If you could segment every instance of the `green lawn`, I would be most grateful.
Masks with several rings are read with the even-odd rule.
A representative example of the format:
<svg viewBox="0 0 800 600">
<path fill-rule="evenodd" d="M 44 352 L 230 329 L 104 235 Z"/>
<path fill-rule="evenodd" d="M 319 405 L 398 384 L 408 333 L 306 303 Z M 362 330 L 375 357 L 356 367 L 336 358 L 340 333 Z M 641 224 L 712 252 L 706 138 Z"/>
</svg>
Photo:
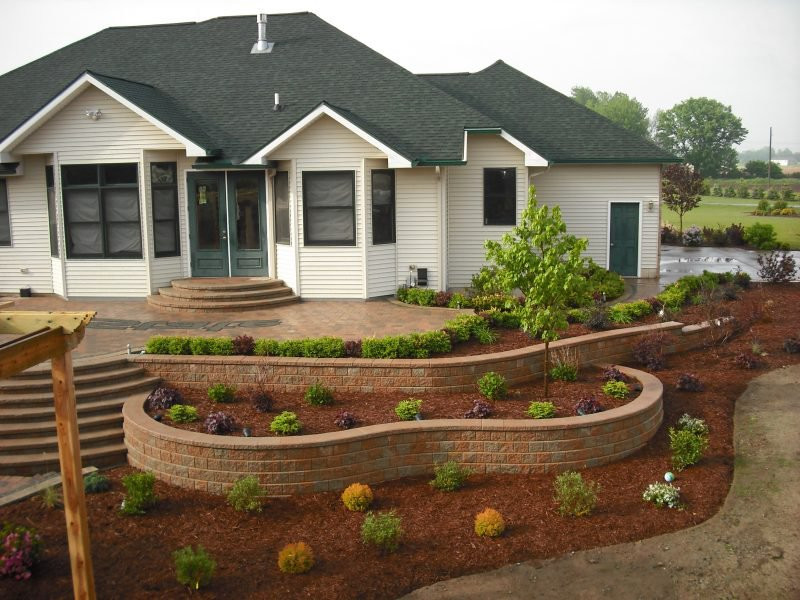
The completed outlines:
<svg viewBox="0 0 800 600">
<path fill-rule="evenodd" d="M 754 210 L 758 200 L 735 198 L 722 198 L 707 196 L 703 196 L 701 203 L 698 207 L 684 215 L 684 230 L 692 225 L 714 227 L 727 226 L 733 223 L 741 223 L 746 227 L 756 222 L 767 223 L 774 226 L 779 241 L 788 243 L 792 249 L 800 249 L 800 216 L 794 217 L 753 216 L 749 213 Z M 678 214 L 662 206 L 662 223 L 668 223 L 678 227 Z M 800 203 L 790 201 L 789 206 L 795 208 L 800 214 Z"/>
</svg>

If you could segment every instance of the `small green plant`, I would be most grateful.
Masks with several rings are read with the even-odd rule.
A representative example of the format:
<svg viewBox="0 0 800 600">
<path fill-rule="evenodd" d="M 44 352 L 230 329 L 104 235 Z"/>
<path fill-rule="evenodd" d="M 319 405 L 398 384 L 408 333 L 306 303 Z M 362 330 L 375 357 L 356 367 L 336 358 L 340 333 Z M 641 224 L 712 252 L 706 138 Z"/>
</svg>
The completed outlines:
<svg viewBox="0 0 800 600">
<path fill-rule="evenodd" d="M 620 381 L 608 381 L 603 384 L 602 391 L 607 395 L 617 399 L 623 399 L 627 397 L 629 393 L 628 385 L 624 382 Z"/>
<path fill-rule="evenodd" d="M 396 415 L 402 420 L 407 421 L 414 420 L 417 414 L 419 414 L 422 406 L 422 400 L 413 398 L 409 398 L 399 402 L 395 408 Z"/>
<path fill-rule="evenodd" d="M 235 510 L 243 512 L 262 512 L 262 491 L 258 479 L 255 475 L 250 475 L 242 478 L 235 482 L 227 496 L 227 501 Z"/>
<path fill-rule="evenodd" d="M 154 490 L 155 481 L 155 477 L 152 473 L 146 472 L 139 472 L 127 475 L 122 479 L 122 483 L 126 491 L 126 495 L 122 502 L 121 508 L 121 512 L 126 515 L 140 515 L 145 514 L 146 510 L 155 505 L 158 500 Z"/>
<path fill-rule="evenodd" d="M 561 364 L 552 367 L 550 371 L 551 378 L 554 380 L 567 381 L 574 381 L 577 379 L 578 371 L 577 367 L 573 365 Z"/>
<path fill-rule="evenodd" d="M 613 323 L 622 324 L 627 324 L 638 320 L 652 313 L 652 307 L 645 299 L 628 303 L 619 303 L 614 305 L 609 308 L 609 318 Z"/>
<path fill-rule="evenodd" d="M 668 507 L 669 508 L 680 508 L 680 488 L 674 486 L 668 483 L 650 483 L 643 494 L 643 500 L 654 504 L 660 508 Z"/>
<path fill-rule="evenodd" d="M 477 384 L 480 392 L 483 396 L 492 401 L 506 398 L 508 393 L 506 380 L 504 376 L 495 372 L 490 371 L 486 373 L 478 380 Z"/>
<path fill-rule="evenodd" d="M 100 472 L 95 471 L 88 474 L 84 477 L 84 491 L 87 493 L 101 493 L 109 490 L 111 486 L 108 478 Z"/>
<path fill-rule="evenodd" d="M 216 568 L 216 563 L 212 557 L 208 554 L 202 546 L 198 545 L 196 552 L 191 546 L 187 546 L 178 550 L 173 553 L 173 557 L 175 565 L 176 577 L 179 583 L 197 589 L 210 583 Z"/>
<path fill-rule="evenodd" d="M 193 406 L 187 405 L 177 404 L 170 407 L 167 413 L 168 418 L 174 422 L 179 423 L 189 423 L 198 420 L 199 416 L 197 409 Z"/>
<path fill-rule="evenodd" d="M 675 469 L 680 471 L 689 466 L 697 463 L 701 458 L 708 446 L 708 438 L 704 435 L 699 435 L 688 429 L 679 429 L 669 428 L 670 447 L 672 451 L 672 463 Z"/>
<path fill-rule="evenodd" d="M 401 519 L 393 509 L 392 511 L 377 513 L 370 512 L 366 516 L 361 529 L 362 541 L 366 544 L 376 546 L 386 552 L 395 552 L 399 546 L 400 541 L 404 533 Z"/>
<path fill-rule="evenodd" d="M 455 491 L 463 487 L 472 472 L 469 468 L 463 467 L 454 461 L 448 461 L 435 467 L 434 471 L 435 477 L 428 483 L 433 487 L 441 491 Z"/>
<path fill-rule="evenodd" d="M 357 483 L 353 483 L 346 488 L 341 495 L 342 502 L 348 510 L 358 512 L 363 512 L 367 510 L 373 501 L 374 497 L 373 493 L 369 485 Z"/>
<path fill-rule="evenodd" d="M 315 562 L 313 552 L 310 546 L 304 542 L 287 544 L 279 553 L 278 558 L 278 567 L 281 572 L 291 574 L 300 574 L 308 572 L 313 566 Z"/>
<path fill-rule="evenodd" d="M 478 536 L 493 537 L 499 537 L 505 530 L 505 523 L 501 513 L 491 508 L 487 508 L 476 515 L 474 525 L 475 532 Z"/>
<path fill-rule="evenodd" d="M 50 509 L 61 508 L 63 505 L 62 495 L 57 486 L 49 486 L 41 491 L 40 498 L 42 505 L 46 508 Z"/>
<path fill-rule="evenodd" d="M 304 395 L 304 398 L 307 403 L 313 406 L 320 406 L 332 404 L 333 400 L 333 395 L 331 390 L 319 382 L 317 382 L 308 387 Z"/>
<path fill-rule="evenodd" d="M 302 424 L 294 412 L 287 411 L 283 411 L 273 419 L 270 425 L 270 430 L 279 435 L 293 435 L 299 433 L 302 428 Z"/>
<path fill-rule="evenodd" d="M 689 431 L 700 436 L 707 436 L 709 432 L 708 426 L 704 420 L 700 418 L 690 416 L 689 414 L 684 413 L 677 422 L 677 428 L 680 429 Z"/>
<path fill-rule="evenodd" d="M 230 403 L 234 401 L 236 389 L 234 386 L 227 385 L 222 383 L 217 383 L 208 388 L 207 393 L 210 400 L 219 403 Z"/>
<path fill-rule="evenodd" d="M 529 417 L 537 419 L 553 418 L 556 414 L 556 409 L 552 402 L 544 402 L 534 401 L 530 403 L 526 413 Z"/>
<path fill-rule="evenodd" d="M 577 351 L 574 347 L 568 346 L 556 349 L 553 353 L 553 366 L 550 371 L 551 379 L 565 381 L 574 381 L 578 378 L 579 362 Z"/>
<path fill-rule="evenodd" d="M 572 515 L 577 517 L 589 515 L 595 507 L 597 500 L 596 495 L 600 488 L 596 482 L 585 482 L 580 473 L 573 471 L 568 471 L 557 476 L 554 482 L 555 493 L 554 498 L 559 503 L 559 511 L 562 516 Z"/>
<path fill-rule="evenodd" d="M 777 246 L 777 234 L 774 228 L 771 224 L 765 224 L 757 222 L 745 228 L 744 238 L 746 242 L 752 246 L 762 250 L 774 250 Z"/>
</svg>

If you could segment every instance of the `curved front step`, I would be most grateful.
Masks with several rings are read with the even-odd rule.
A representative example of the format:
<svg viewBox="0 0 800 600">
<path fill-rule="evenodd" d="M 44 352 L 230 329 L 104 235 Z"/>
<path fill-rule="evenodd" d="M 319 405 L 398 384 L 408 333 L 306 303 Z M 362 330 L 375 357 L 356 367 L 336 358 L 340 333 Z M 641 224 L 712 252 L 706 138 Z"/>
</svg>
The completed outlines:
<svg viewBox="0 0 800 600">
<path fill-rule="evenodd" d="M 273 298 L 287 296 L 293 296 L 291 289 L 284 286 L 279 287 L 259 288 L 240 290 L 200 290 L 169 287 L 159 289 L 159 296 L 179 299 L 207 301 L 243 301 Z"/>
<path fill-rule="evenodd" d="M 270 298 L 256 300 L 236 301 L 210 301 L 197 299 L 191 300 L 176 298 L 170 298 L 159 295 L 152 295 L 147 297 L 148 303 L 163 310 L 179 312 L 200 312 L 227 311 L 231 312 L 262 309 L 289 304 L 299 301 L 299 297 L 293 295 L 284 297 Z"/>
<path fill-rule="evenodd" d="M 258 277 L 233 277 L 229 278 L 190 278 L 173 280 L 170 287 L 159 289 L 159 293 L 146 297 L 149 304 L 162 310 L 189 312 L 243 311 L 263 309 L 295 302 L 300 299 L 280 280 Z"/>
<path fill-rule="evenodd" d="M 187 290 L 196 290 L 219 291 L 225 290 L 230 291 L 256 289 L 265 289 L 277 287 L 285 287 L 284 282 L 279 279 L 273 279 L 265 277 L 232 277 L 228 278 L 191 278 L 177 279 L 170 282 L 172 287 Z"/>
</svg>

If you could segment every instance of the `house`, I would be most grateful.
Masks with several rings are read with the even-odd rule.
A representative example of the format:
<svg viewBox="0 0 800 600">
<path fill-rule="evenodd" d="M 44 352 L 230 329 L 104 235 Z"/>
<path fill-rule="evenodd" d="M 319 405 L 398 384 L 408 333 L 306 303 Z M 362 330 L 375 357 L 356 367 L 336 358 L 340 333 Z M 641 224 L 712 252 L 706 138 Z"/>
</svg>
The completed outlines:
<svg viewBox="0 0 800 600">
<path fill-rule="evenodd" d="M 414 75 L 310 13 L 218 18 L 203 22 L 106 29 L 0 77 L 0 292 L 16 292 L 21 288 L 68 297 L 144 297 L 182 277 L 266 276 L 281 279 L 303 298 L 371 298 L 390 294 L 411 275 L 425 277 L 433 289 L 463 288 L 484 262 L 483 240 L 498 238 L 517 222 L 527 200 L 528 185 L 535 182 L 541 202 L 560 205 L 571 233 L 589 238 L 588 256 L 626 276 L 657 277 L 659 262 L 659 195 L 661 165 L 678 159 L 500 61 L 476 73 Z"/>
</svg>

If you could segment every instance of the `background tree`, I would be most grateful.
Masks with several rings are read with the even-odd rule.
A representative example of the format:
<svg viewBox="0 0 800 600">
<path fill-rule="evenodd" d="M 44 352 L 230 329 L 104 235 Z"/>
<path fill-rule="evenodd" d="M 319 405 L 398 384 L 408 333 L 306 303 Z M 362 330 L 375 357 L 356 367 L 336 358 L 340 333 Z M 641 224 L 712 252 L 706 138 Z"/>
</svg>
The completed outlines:
<svg viewBox="0 0 800 600">
<path fill-rule="evenodd" d="M 749 160 L 745 165 L 745 175 L 748 177 L 767 177 L 768 173 L 768 166 L 766 161 L 758 160 Z"/>
<path fill-rule="evenodd" d="M 703 184 L 703 180 L 698 171 L 690 165 L 684 164 L 670 164 L 662 170 L 662 202 L 671 210 L 677 213 L 679 217 L 679 233 L 682 237 L 683 215 L 698 206 L 701 200 L 701 195 Z"/>
<path fill-rule="evenodd" d="M 717 177 L 735 169 L 737 164 L 737 155 L 732 146 L 741 142 L 748 132 L 742 125 L 741 119 L 732 113 L 730 106 L 726 106 L 715 100 L 703 97 L 688 99 L 661 113 L 658 120 L 656 135 L 656 141 L 665 149 L 675 154 L 694 166 L 705 177 Z"/>
<path fill-rule="evenodd" d="M 650 126 L 648 118 L 648 110 L 635 98 L 630 97 L 626 94 L 621 92 L 610 93 L 601 91 L 594 92 L 590 88 L 582 86 L 574 86 L 571 91 L 573 99 L 579 103 L 604 116 L 613 122 L 642 137 L 648 137 Z"/>
<path fill-rule="evenodd" d="M 566 317 L 569 301 L 585 293 L 587 284 L 582 274 L 585 267 L 585 260 L 581 255 L 588 245 L 588 240 L 568 234 L 558 205 L 551 210 L 546 206 L 537 206 L 535 187 L 530 185 L 528 204 L 522 214 L 520 223 L 498 241 L 485 241 L 486 259 L 496 267 L 493 274 L 497 287 L 507 292 L 519 289 L 525 297 L 525 303 L 520 309 L 521 326 L 524 331 L 540 337 L 545 343 L 544 366 L 544 397 L 548 396 L 548 366 L 549 342 L 559 339 L 559 332 L 569 327 Z"/>
</svg>

